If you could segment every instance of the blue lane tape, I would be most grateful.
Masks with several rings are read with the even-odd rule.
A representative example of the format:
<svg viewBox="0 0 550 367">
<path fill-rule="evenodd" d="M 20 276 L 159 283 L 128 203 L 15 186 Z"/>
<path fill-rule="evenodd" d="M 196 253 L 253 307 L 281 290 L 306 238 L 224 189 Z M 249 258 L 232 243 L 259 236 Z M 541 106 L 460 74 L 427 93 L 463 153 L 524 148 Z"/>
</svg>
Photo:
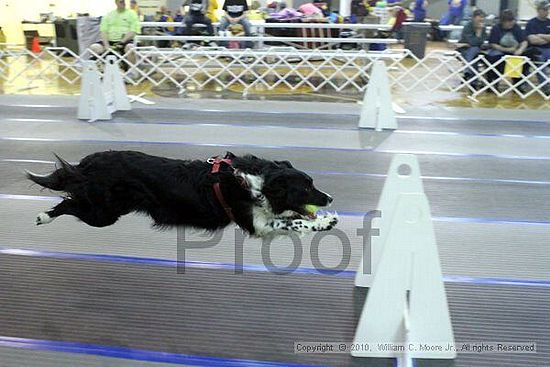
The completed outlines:
<svg viewBox="0 0 550 367">
<path fill-rule="evenodd" d="M 550 135 L 534 135 L 512 134 L 483 133 L 469 133 L 446 131 L 433 131 L 411 130 L 396 130 L 397 133 L 409 134 L 428 135 L 433 135 L 456 136 L 464 136 L 485 137 L 508 138 L 536 139 L 550 139 Z"/>
<path fill-rule="evenodd" d="M 44 160 L 26 159 L 18 159 L 6 158 L 1 160 L 3 162 L 23 163 L 28 163 L 47 164 L 55 164 L 55 162 L 53 161 Z"/>
<path fill-rule="evenodd" d="M 240 265 L 229 263 L 220 263 L 193 261 L 179 261 L 165 259 L 132 257 L 126 256 L 98 254 L 91 254 L 71 253 L 43 251 L 9 248 L 0 248 L 0 254 L 9 255 L 52 258 L 70 260 L 96 261 L 100 262 L 123 263 L 139 265 L 146 265 L 172 267 L 183 266 L 191 268 L 207 269 L 230 270 L 240 269 Z M 478 285 L 502 285 L 521 286 L 544 287 L 550 287 L 550 281 L 544 280 L 517 279 L 511 278 L 474 277 L 455 275 L 443 276 L 444 282 L 449 283 L 471 284 Z M 357 271 L 347 270 L 342 271 L 336 270 L 325 270 L 323 271 L 312 268 L 299 267 L 293 271 L 293 274 L 306 275 L 317 275 L 334 276 L 346 278 L 354 278 Z M 263 265 L 243 264 L 242 271 L 255 272 L 271 272 L 272 270 Z"/>
<path fill-rule="evenodd" d="M 516 119 L 504 120 L 497 120 L 493 118 L 485 118 L 479 117 L 473 118 L 455 117 L 447 116 L 449 117 L 426 116 L 402 115 L 400 116 L 396 116 L 397 119 L 408 120 L 418 120 L 422 123 L 430 121 L 437 121 L 443 123 L 454 124 L 458 122 L 466 122 L 482 124 L 487 123 L 509 123 L 520 124 L 527 123 L 546 124 L 550 124 L 550 122 L 546 120 L 520 120 Z"/>
<path fill-rule="evenodd" d="M 197 143 L 187 142 L 167 141 L 169 142 L 161 141 L 122 140 L 79 139 L 64 139 L 42 138 L 10 137 L 0 137 L 0 140 L 11 141 L 49 142 L 66 143 L 82 143 L 105 144 L 113 143 L 122 144 L 162 145 L 172 145 L 195 146 L 213 147 L 234 148 L 245 148 L 268 149 L 297 150 L 321 150 L 351 152 L 367 152 L 374 150 L 371 148 L 345 148 L 323 147 L 301 146 L 289 146 L 267 145 L 252 144 L 212 143 Z"/>
<path fill-rule="evenodd" d="M 477 183 L 495 184 L 496 183 L 515 184 L 538 185 L 547 186 L 545 185 L 550 185 L 550 181 L 519 180 L 513 179 L 499 179 L 479 178 L 457 177 L 421 176 L 421 179 L 439 181 L 461 181 Z M 387 174 L 380 174 L 357 172 L 344 172 L 334 171 L 312 170 L 305 170 L 304 172 L 314 175 L 329 176 L 364 177 L 387 178 Z M 24 163 L 32 163 L 53 165 L 57 162 L 42 160 L 20 159 L 13 159 L 8 158 L 0 160 L 3 162 Z M 78 164 L 78 162 L 68 162 L 74 164 Z"/>
<path fill-rule="evenodd" d="M 124 120 L 119 118 L 117 121 L 98 121 L 94 122 L 94 125 L 105 125 L 128 124 L 151 125 L 193 126 L 216 127 L 234 127 L 245 128 L 264 129 L 283 128 L 290 129 L 313 130 L 345 131 L 358 131 L 357 127 L 316 126 L 306 126 L 279 124 L 275 125 L 267 124 L 254 124 L 232 123 L 223 124 L 221 123 L 199 122 L 188 122 L 168 121 L 162 122 L 140 121 Z M 20 119 L 16 118 L 12 119 L 0 119 L 1 120 L 17 122 L 52 123 L 75 122 L 74 121 L 60 120 Z"/>
<path fill-rule="evenodd" d="M 240 110 L 199 109 L 179 108 L 174 106 L 170 107 L 151 106 L 143 108 L 137 108 L 137 110 L 143 109 L 154 110 L 171 110 L 195 112 L 210 112 L 226 114 L 233 114 L 252 113 L 260 115 L 274 115 L 278 116 L 283 115 L 312 117 L 317 115 L 326 116 L 343 116 L 353 118 L 359 118 L 360 114 L 359 108 L 352 112 L 341 112 L 337 114 L 324 113 L 320 112 L 282 111 L 262 111 Z M 450 116 L 445 117 L 429 116 L 399 115 L 395 118 L 402 120 L 418 120 L 422 122 L 429 121 L 436 121 L 452 123 L 459 122 L 475 122 L 484 123 L 488 122 L 509 123 L 529 123 L 550 124 L 547 120 L 496 120 L 493 118 L 484 118 L 480 117 L 472 118 Z M 51 108 L 66 109 L 66 106 L 41 104 L 9 104 L 8 107 L 43 108 Z"/>
<path fill-rule="evenodd" d="M 474 284 L 477 285 L 505 285 L 522 286 L 545 287 L 550 287 L 550 281 L 542 280 L 517 279 L 497 278 L 493 278 L 489 277 L 485 278 L 460 276 L 444 276 L 444 281 L 447 283 Z"/>
<path fill-rule="evenodd" d="M 19 200 L 41 201 L 48 201 L 57 202 L 62 200 L 62 198 L 54 196 L 37 196 L 29 195 L 7 194 L 0 194 L 0 199 Z"/>
<path fill-rule="evenodd" d="M 181 354 L 170 353 L 166 352 L 145 350 L 90 344 L 72 342 L 29 339 L 23 338 L 0 336 L 0 346 L 3 347 L 38 350 L 91 355 L 132 360 L 204 367 L 314 367 L 305 365 L 291 363 L 238 359 Z"/>
<path fill-rule="evenodd" d="M 439 181 L 460 181 L 477 183 L 490 184 L 500 183 L 509 184 L 541 185 L 542 186 L 550 185 L 550 181 L 519 180 L 513 179 L 501 179 L 479 178 L 455 177 L 421 176 L 421 179 Z M 335 171 L 313 170 L 305 170 L 304 172 L 314 175 L 331 176 L 362 177 L 387 178 L 387 174 L 379 174 L 359 172 L 345 172 Z M 54 161 L 27 159 L 16 159 L 6 158 L 0 160 L 1 162 L 24 163 L 32 163 L 54 165 Z M 78 164 L 78 162 L 68 162 L 74 164 Z"/>
<path fill-rule="evenodd" d="M 463 223 L 476 223 L 491 224 L 514 225 L 533 225 L 546 226 L 550 225 L 550 221 L 530 221 L 526 220 L 506 219 L 491 218 L 455 217 L 432 217 L 432 220 L 438 222 Z M 365 217 L 369 212 L 338 211 L 338 216 L 359 217 Z"/>
<path fill-rule="evenodd" d="M 172 267 L 183 266 L 191 268 L 226 270 L 233 270 L 240 269 L 240 266 L 232 263 L 219 263 L 195 261 L 182 261 L 154 258 L 146 258 L 114 255 L 98 254 L 93 254 L 71 253 L 48 251 L 41 251 L 10 248 L 0 248 L 0 254 L 11 255 L 52 258 L 70 260 L 77 260 L 133 264 Z M 345 277 L 355 277 L 355 271 L 343 270 L 345 271 L 333 270 L 319 270 L 312 268 L 298 268 L 292 273 L 304 275 L 327 275 Z M 257 272 L 270 272 L 270 269 L 262 265 L 247 264 L 242 266 L 242 271 Z"/>
<path fill-rule="evenodd" d="M 483 183 L 492 184 L 496 183 L 515 184 L 542 185 L 550 185 L 550 181 L 519 180 L 511 179 L 499 179 L 479 178 L 457 177 L 449 177 L 427 176 L 421 176 L 421 178 L 425 180 L 444 181 L 461 181 L 477 183 Z M 306 170 L 305 173 L 316 175 L 332 175 L 354 177 L 362 177 L 387 178 L 387 174 L 380 174 L 356 172 L 322 171 L 324 170 Z"/>
<path fill-rule="evenodd" d="M 479 218 L 457 217 L 433 217 L 432 220 L 440 222 L 463 223 L 482 223 L 489 224 L 512 225 L 527 225 L 546 226 L 550 225 L 550 221 L 535 221 L 529 220 L 511 219 L 489 218 Z"/>
<path fill-rule="evenodd" d="M 252 124 L 232 123 L 224 124 L 220 123 L 198 122 L 184 122 L 172 121 L 158 122 L 125 120 L 119 119 L 116 121 L 98 121 L 94 123 L 95 125 L 102 124 L 106 125 L 125 124 L 154 125 L 192 126 L 215 127 L 232 127 L 256 129 L 275 129 L 279 128 L 304 130 L 309 131 L 325 130 L 330 131 L 361 131 L 356 127 L 318 126 L 306 126 L 282 124 L 273 125 L 269 124 Z M 534 135 L 512 134 L 484 133 L 470 133 L 446 131 L 432 131 L 412 130 L 400 129 L 395 131 L 396 133 L 413 134 L 460 136 L 490 137 L 503 138 L 541 139 L 550 139 L 550 135 Z M 40 120 L 34 121 L 30 120 L 26 122 L 67 122 L 63 120 Z M 15 122 L 21 119 L 14 119 Z"/>
<path fill-rule="evenodd" d="M 399 154 L 407 154 L 426 155 L 447 156 L 454 157 L 477 158 L 494 158 L 514 160 L 531 160 L 540 161 L 550 160 L 550 156 L 520 156 L 510 155 L 488 154 L 481 154 L 459 153 L 442 152 L 426 151 L 402 150 L 382 149 L 374 149 L 373 151 L 378 153 Z"/>
</svg>

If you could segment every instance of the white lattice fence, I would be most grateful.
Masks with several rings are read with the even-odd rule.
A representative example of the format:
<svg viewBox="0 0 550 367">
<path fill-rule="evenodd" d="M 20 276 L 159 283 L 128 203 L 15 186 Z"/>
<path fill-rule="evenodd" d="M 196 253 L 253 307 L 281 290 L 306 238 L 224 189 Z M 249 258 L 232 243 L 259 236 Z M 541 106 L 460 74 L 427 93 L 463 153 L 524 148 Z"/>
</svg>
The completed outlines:
<svg viewBox="0 0 550 367">
<path fill-rule="evenodd" d="M 29 85 L 38 80 L 42 81 L 53 82 L 57 81 L 61 79 L 70 84 L 76 83 L 80 80 L 81 69 L 79 65 L 79 56 L 66 48 L 52 48 L 46 48 L 41 52 L 36 54 L 26 50 L 17 50 L 9 49 L 0 51 L 0 78 L 8 83 L 23 82 Z"/>
<path fill-rule="evenodd" d="M 138 84 L 146 80 L 156 85 L 169 81 L 181 88 L 190 83 L 202 88 L 211 83 L 225 89 L 234 86 L 242 88 L 245 93 L 254 88 L 260 87 L 269 90 L 282 87 L 294 92 L 304 87 L 314 91 L 329 88 L 339 92 L 350 88 L 356 91 L 363 91 L 369 78 L 370 66 L 375 59 L 385 59 L 391 67 L 398 70 L 397 74 L 406 72 L 406 68 L 400 64 L 407 56 L 408 52 L 388 53 L 368 53 L 364 51 L 343 51 L 299 50 L 288 48 L 274 48 L 263 50 L 228 50 L 224 48 L 200 48 L 192 51 L 184 50 L 161 50 L 150 47 L 137 49 L 138 59 L 133 83 Z"/>
<path fill-rule="evenodd" d="M 407 50 L 383 52 L 367 52 L 363 50 L 302 50 L 286 47 L 253 50 L 249 49 L 199 48 L 193 50 L 175 49 L 160 49 L 153 47 L 137 47 L 135 51 L 135 62 L 129 62 L 129 56 L 116 54 L 120 67 L 124 66 L 126 80 L 133 85 L 148 83 L 154 86 L 170 85 L 182 91 L 191 85 L 197 88 L 213 87 L 224 89 L 236 89 L 245 94 L 255 90 L 272 90 L 279 88 L 291 91 L 309 91 L 332 90 L 337 92 L 350 91 L 360 94 L 364 91 L 368 82 L 372 61 L 380 59 L 388 65 L 390 85 L 399 91 L 436 91 L 467 92 L 473 99 L 488 90 L 500 97 L 512 93 L 522 98 L 537 95 L 550 100 L 544 89 L 550 88 L 548 73 L 550 62 L 540 63 L 527 60 L 528 71 L 521 78 L 521 83 L 515 83 L 502 72 L 504 59 L 491 65 L 483 55 L 468 64 L 458 52 L 433 52 L 420 60 Z M 30 85 L 35 81 L 55 82 L 61 79 L 70 84 L 78 83 L 81 71 L 79 56 L 64 48 L 47 48 L 38 55 L 25 50 L 0 50 L 0 79 L 7 83 L 24 82 Z M 479 64 L 480 68 L 471 68 L 472 76 L 469 81 L 464 79 L 464 74 L 473 64 Z M 88 51 L 97 61 L 100 69 L 106 55 L 96 55 Z M 543 83 L 536 78 L 545 75 Z M 495 78 L 488 78 L 492 72 Z"/>
<path fill-rule="evenodd" d="M 434 51 L 410 67 L 407 72 L 395 81 L 397 87 L 405 91 L 424 90 L 432 92 L 438 90 L 447 90 L 452 92 L 465 91 L 474 99 L 485 92 L 490 92 L 499 97 L 512 93 L 524 99 L 534 95 L 538 95 L 546 100 L 550 99 L 547 91 L 550 87 L 550 81 L 548 76 L 550 72 L 550 61 L 543 63 L 525 59 L 524 66 L 527 71 L 515 82 L 504 73 L 506 60 L 503 58 L 492 64 L 485 56 L 481 55 L 469 63 L 465 60 L 459 52 Z M 471 76 L 466 79 L 466 71 L 470 71 Z M 537 76 L 541 77 L 542 82 L 538 80 Z M 489 77 L 492 72 L 493 76 Z"/>
<path fill-rule="evenodd" d="M 501 70 L 505 68 L 506 59 L 502 59 L 492 65 L 484 57 L 479 57 L 474 62 L 479 62 L 482 66 L 483 70 L 480 72 L 475 71 L 474 76 L 471 80 L 480 82 L 481 87 L 473 91 L 472 97 L 478 97 L 482 92 L 490 91 L 500 97 L 513 92 L 523 98 L 527 98 L 532 95 L 538 94 L 550 100 L 550 95 L 545 94 L 544 89 L 550 89 L 550 81 L 549 77 L 550 61 L 543 63 L 537 63 L 527 59 L 524 64 L 525 70 L 520 78 L 515 83 L 513 79 L 502 74 Z M 488 78 L 489 72 L 494 72 L 495 75 L 492 81 Z M 538 75 L 542 76 L 543 82 L 538 81 Z"/>
</svg>

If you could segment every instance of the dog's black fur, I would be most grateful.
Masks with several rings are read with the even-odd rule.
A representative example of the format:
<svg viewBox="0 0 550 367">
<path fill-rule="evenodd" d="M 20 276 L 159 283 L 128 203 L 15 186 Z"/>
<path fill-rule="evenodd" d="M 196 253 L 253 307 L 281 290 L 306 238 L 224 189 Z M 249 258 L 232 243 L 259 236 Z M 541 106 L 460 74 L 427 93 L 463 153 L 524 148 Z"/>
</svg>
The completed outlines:
<svg viewBox="0 0 550 367">
<path fill-rule="evenodd" d="M 212 165 L 206 161 L 170 159 L 132 151 L 106 151 L 92 154 L 82 159 L 78 165 L 72 165 L 57 156 L 60 166 L 51 174 L 42 176 L 27 172 L 27 178 L 46 188 L 67 193 L 63 201 L 37 218 L 37 224 L 47 223 L 60 215 L 73 215 L 91 226 L 102 227 L 112 225 L 123 215 L 133 212 L 147 213 L 158 227 L 188 226 L 211 231 L 226 227 L 231 221 L 214 194 L 213 183 L 219 182 L 225 200 L 232 209 L 236 224 L 252 235 L 263 236 L 273 232 L 328 230 L 336 224 L 337 218 L 331 215 L 315 218 L 309 217 L 304 205 L 326 206 L 332 201 L 331 197 L 315 188 L 311 178 L 306 174 L 296 169 L 287 161 L 270 161 L 250 155 L 236 156 L 228 152 L 226 158 L 232 159 L 232 166 L 222 163 L 220 173 L 211 173 Z"/>
</svg>

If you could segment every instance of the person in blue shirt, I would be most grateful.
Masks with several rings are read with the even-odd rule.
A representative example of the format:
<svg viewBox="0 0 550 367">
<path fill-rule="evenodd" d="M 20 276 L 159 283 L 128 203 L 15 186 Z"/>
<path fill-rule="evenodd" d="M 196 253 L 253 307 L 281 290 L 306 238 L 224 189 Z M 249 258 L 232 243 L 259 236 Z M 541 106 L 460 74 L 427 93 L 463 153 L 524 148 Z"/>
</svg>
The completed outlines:
<svg viewBox="0 0 550 367">
<path fill-rule="evenodd" d="M 538 52 L 537 60 L 543 62 L 550 60 L 550 19 L 548 18 L 550 6 L 549 2 L 545 0 L 537 2 L 536 7 L 538 16 L 528 21 L 525 31 L 528 42 Z M 548 76 L 544 73 L 538 73 L 537 76 L 540 83 L 544 83 L 548 80 Z M 547 84 L 544 89 L 547 94 L 550 90 L 550 84 Z"/>
<path fill-rule="evenodd" d="M 440 26 L 453 25 L 460 25 L 464 17 L 465 9 L 468 3 L 468 0 L 448 0 L 448 11 L 443 14 L 440 20 L 439 24 Z M 438 38 L 442 40 L 448 37 L 449 33 L 450 32 L 439 30 L 437 34 Z"/>
<path fill-rule="evenodd" d="M 428 0 L 415 0 L 413 4 L 414 4 L 413 11 L 414 18 L 414 22 L 424 22 L 427 14 L 427 10 L 428 6 L 429 5 Z"/>
<path fill-rule="evenodd" d="M 496 69 L 502 74 L 504 73 L 505 63 L 501 60 L 504 56 L 508 55 L 523 56 L 528 46 L 527 40 L 522 29 L 517 25 L 515 16 L 512 10 L 506 9 L 501 14 L 499 24 L 492 27 L 489 37 L 489 43 L 491 48 L 488 53 L 487 58 L 490 63 L 496 65 Z M 492 83 L 498 78 L 497 74 L 492 70 L 487 73 L 487 80 Z M 514 79 L 513 82 L 517 83 L 520 79 Z M 524 76 L 526 71 L 524 67 Z"/>
<path fill-rule="evenodd" d="M 455 25 L 459 25 L 463 19 L 464 17 L 464 13 L 465 9 L 468 4 L 468 0 L 449 0 L 448 2 L 449 6 L 449 10 L 448 14 L 449 18 L 449 24 Z"/>
</svg>

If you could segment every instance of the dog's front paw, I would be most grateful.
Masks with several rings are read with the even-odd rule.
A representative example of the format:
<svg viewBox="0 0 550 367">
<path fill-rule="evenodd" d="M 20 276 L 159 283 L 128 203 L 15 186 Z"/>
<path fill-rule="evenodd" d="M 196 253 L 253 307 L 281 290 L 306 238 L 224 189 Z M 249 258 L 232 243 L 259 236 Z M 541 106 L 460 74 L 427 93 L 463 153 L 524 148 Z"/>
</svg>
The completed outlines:
<svg viewBox="0 0 550 367">
<path fill-rule="evenodd" d="M 335 212 L 334 214 L 327 213 L 316 218 L 315 221 L 313 229 L 315 231 L 327 231 L 332 229 L 338 222 L 338 216 Z"/>
<path fill-rule="evenodd" d="M 48 224 L 49 223 L 53 220 L 47 213 L 43 212 L 37 215 L 35 223 L 36 223 L 36 225 Z"/>
</svg>

